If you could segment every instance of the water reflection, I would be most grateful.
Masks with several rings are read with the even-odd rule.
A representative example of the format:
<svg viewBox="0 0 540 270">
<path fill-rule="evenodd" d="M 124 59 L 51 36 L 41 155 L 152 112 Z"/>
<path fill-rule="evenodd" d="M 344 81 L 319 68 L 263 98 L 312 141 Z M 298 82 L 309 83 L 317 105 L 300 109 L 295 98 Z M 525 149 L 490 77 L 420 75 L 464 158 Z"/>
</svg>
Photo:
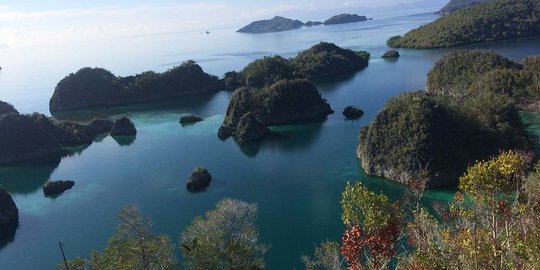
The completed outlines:
<svg viewBox="0 0 540 270">
<path fill-rule="evenodd" d="M 8 223 L 1 226 L 0 227 L 0 251 L 10 243 L 14 241 L 15 239 L 15 235 L 19 224 L 17 219 L 17 221 Z"/>
<path fill-rule="evenodd" d="M 110 136 L 121 146 L 129 146 L 135 143 L 136 139 L 136 136 Z"/>
<path fill-rule="evenodd" d="M 60 164 L 61 157 L 57 156 L 58 157 L 51 157 L 43 159 L 18 163 L 13 165 L 0 167 L 0 186 L 4 187 L 10 194 L 30 194 L 41 188 L 50 178 L 52 174 Z"/>
</svg>

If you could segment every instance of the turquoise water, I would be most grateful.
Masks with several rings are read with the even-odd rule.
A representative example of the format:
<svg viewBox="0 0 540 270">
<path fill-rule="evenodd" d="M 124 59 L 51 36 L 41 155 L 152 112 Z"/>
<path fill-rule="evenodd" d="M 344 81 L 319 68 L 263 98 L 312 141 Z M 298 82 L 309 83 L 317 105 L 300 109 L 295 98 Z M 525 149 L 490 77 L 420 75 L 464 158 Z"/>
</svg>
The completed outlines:
<svg viewBox="0 0 540 270">
<path fill-rule="evenodd" d="M 73 154 L 62 159 L 0 168 L 0 182 L 12 195 L 20 210 L 20 225 L 13 240 L 0 245 L 0 269 L 52 269 L 62 259 L 56 244 L 62 240 L 68 257 L 85 256 L 93 249 L 101 249 L 117 226 L 116 214 L 123 204 L 136 203 L 143 212 L 153 218 L 155 232 L 169 234 L 176 243 L 179 234 L 192 218 L 209 210 L 224 196 L 257 203 L 262 241 L 272 244 L 266 258 L 268 269 L 301 269 L 300 255 L 311 254 L 315 244 L 326 239 L 339 240 L 343 227 L 340 221 L 340 195 L 347 181 L 361 180 L 369 187 L 399 200 L 405 187 L 383 179 L 366 176 L 359 167 L 355 154 L 359 129 L 368 124 L 388 99 L 406 91 L 424 88 L 427 71 L 446 50 L 415 51 L 401 50 L 402 57 L 395 61 L 384 60 L 379 57 L 386 49 L 385 42 L 388 37 L 404 32 L 436 18 L 429 12 L 385 16 L 368 22 L 334 26 L 324 26 L 263 35 L 247 35 L 234 33 L 233 29 L 211 30 L 212 34 L 182 33 L 133 37 L 89 43 L 65 44 L 61 50 L 55 47 L 17 48 L 0 49 L 3 69 L 0 73 L 0 99 L 13 103 L 22 112 L 48 112 L 48 100 L 57 82 L 65 75 L 83 66 L 104 66 L 120 76 L 150 70 L 162 71 L 184 60 L 195 59 L 210 73 L 219 75 L 229 70 L 237 70 L 256 58 L 274 54 L 291 56 L 320 41 L 329 41 L 348 48 L 369 50 L 373 55 L 369 68 L 357 73 L 317 82 L 318 88 L 336 112 L 324 121 L 272 128 L 276 134 L 262 142 L 239 147 L 233 140 L 222 141 L 217 138 L 217 130 L 223 119 L 230 95 L 225 92 L 77 114 L 75 118 L 84 122 L 96 116 L 111 118 L 127 115 L 134 121 L 139 132 L 135 140 L 101 138 L 88 147 L 75 149 Z M 495 50 L 515 60 L 540 52 L 540 37 L 473 46 Z M 186 192 L 185 181 L 190 171 L 198 165 L 204 165 L 215 178 L 206 192 L 195 194 Z M 76 181 L 75 187 L 54 199 L 44 197 L 40 187 L 49 179 L 70 179 Z M 341 113 L 344 107 L 352 104 L 360 106 L 366 113 L 359 121 L 345 121 Z M 205 121 L 183 128 L 177 121 L 182 113 L 199 113 L 205 117 Z M 429 199 L 447 200 L 452 192 L 442 190 L 430 192 Z"/>
</svg>

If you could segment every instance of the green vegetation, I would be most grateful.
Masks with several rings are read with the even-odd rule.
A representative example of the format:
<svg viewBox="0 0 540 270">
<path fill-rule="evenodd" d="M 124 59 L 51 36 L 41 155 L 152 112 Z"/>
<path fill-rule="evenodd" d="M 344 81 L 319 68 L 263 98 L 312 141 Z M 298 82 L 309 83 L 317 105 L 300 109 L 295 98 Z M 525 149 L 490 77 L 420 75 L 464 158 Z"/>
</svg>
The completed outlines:
<svg viewBox="0 0 540 270">
<path fill-rule="evenodd" d="M 315 86 L 305 80 L 291 80 L 289 81 L 280 81 L 269 87 L 258 89 L 241 88 L 235 91 L 231 99 L 224 121 L 224 125 L 230 127 L 236 127 L 240 121 L 241 117 L 250 112 L 256 116 L 257 120 L 266 125 L 273 125 L 300 120 L 304 120 L 331 113 L 330 105 L 322 98 Z"/>
<path fill-rule="evenodd" d="M 305 24 L 298 20 L 294 20 L 278 16 L 277 16 L 269 20 L 262 20 L 253 22 L 241 28 L 236 32 L 245 33 L 254 33 L 252 34 L 261 33 L 275 32 L 286 31 L 301 28 Z"/>
<path fill-rule="evenodd" d="M 196 217 L 180 236 L 180 243 L 184 257 L 184 269 L 230 269 L 247 270 L 264 269 L 264 254 L 269 248 L 265 245 L 260 243 L 258 229 L 255 224 L 257 213 L 257 208 L 255 204 L 250 204 L 237 200 L 227 198 L 217 203 L 215 210 L 207 212 L 206 218 Z M 103 252 L 92 251 L 88 259 L 78 257 L 68 261 L 69 270 L 168 270 L 179 269 L 175 253 L 175 248 L 169 236 L 152 234 L 151 229 L 152 223 L 150 219 L 142 216 L 136 206 L 124 206 L 119 214 L 120 224 L 115 234 L 111 236 Z M 65 263 L 59 263 L 57 269 L 65 269 Z"/>
<path fill-rule="evenodd" d="M 234 90 L 243 86 L 256 88 L 267 87 L 281 80 L 304 79 L 316 79 L 360 70 L 367 67 L 370 54 L 364 51 L 355 51 L 341 48 L 331 43 L 321 42 L 307 50 L 299 53 L 296 58 L 286 59 L 280 56 L 265 57 L 249 64 L 241 72 L 229 72 L 225 74 L 224 79 L 227 89 Z"/>
<path fill-rule="evenodd" d="M 466 172 L 460 179 L 459 189 L 456 193 L 453 201 L 426 208 L 420 203 L 425 194 L 425 183 L 421 181 L 412 181 L 409 189 L 401 201 L 391 202 L 384 194 L 378 194 L 368 190 L 360 183 L 348 184 L 343 194 L 342 201 L 344 222 L 347 227 L 343 234 L 341 243 L 326 241 L 316 249 L 314 259 L 303 257 L 307 269 L 326 269 L 330 270 L 353 269 L 370 269 L 374 270 L 393 269 L 416 270 L 441 269 L 447 270 L 462 269 L 488 269 L 492 270 L 513 269 L 538 269 L 540 258 L 539 242 L 540 238 L 540 163 L 531 173 L 529 169 L 532 159 L 532 153 L 506 151 L 486 161 L 482 161 L 468 168 Z"/>
<path fill-rule="evenodd" d="M 530 148 L 530 140 L 520 121 L 516 106 L 506 95 L 492 92 L 482 92 L 461 99 L 428 95 L 422 92 L 408 93 L 390 100 L 375 118 L 371 125 L 361 131 L 358 149 L 358 156 L 365 171 L 370 174 L 382 176 L 406 184 L 412 179 L 426 180 L 429 187 L 456 185 L 456 180 L 466 167 L 477 160 L 496 154 L 501 149 Z"/>
<path fill-rule="evenodd" d="M 390 47 L 416 48 L 420 49 L 450 47 L 473 43 L 515 38 L 537 35 L 540 34 L 540 2 L 536 0 L 491 0 L 449 14 L 431 23 L 422 26 L 407 33 L 403 36 L 397 36 L 390 39 L 387 42 Z"/>
<path fill-rule="evenodd" d="M 180 240 L 185 260 L 185 269 L 228 269 L 249 270 L 264 269 L 264 255 L 269 248 L 260 242 L 258 230 L 255 224 L 257 213 L 257 208 L 255 204 L 251 204 L 236 200 L 226 198 L 218 203 L 215 210 L 206 213 L 206 217 L 196 217 L 181 235 Z"/>
<path fill-rule="evenodd" d="M 296 58 L 292 59 L 292 64 L 295 68 L 296 72 L 298 76 L 310 79 L 315 79 L 340 74 L 356 71 L 360 70 L 368 66 L 368 62 L 370 54 L 364 51 L 357 52 L 347 49 L 340 48 L 334 44 L 322 42 L 298 54 Z"/>
<path fill-rule="evenodd" d="M 134 76 L 124 77 L 117 77 L 107 70 L 100 68 L 82 68 L 74 74 L 70 74 L 59 82 L 51 99 L 49 105 L 51 111 L 73 110 L 142 102 L 191 94 L 214 92 L 224 89 L 224 83 L 216 77 L 205 73 L 200 66 L 193 61 L 188 61 L 163 73 L 157 73 L 150 71 Z"/>
<path fill-rule="evenodd" d="M 483 92 L 492 92 L 509 96 L 517 105 L 520 109 L 536 110 L 535 104 L 540 100 L 540 89 L 538 86 L 540 75 L 540 56 L 531 56 L 524 59 L 520 64 L 507 59 L 493 52 L 476 50 L 458 50 L 450 52 L 439 60 L 428 74 L 428 79 L 426 84 L 427 92 L 433 94 L 457 97 L 464 97 L 473 95 L 477 95 Z"/>
<path fill-rule="evenodd" d="M 347 24 L 346 23 L 360 22 L 368 20 L 366 16 L 360 16 L 356 14 L 340 14 L 332 17 L 323 22 L 324 25 Z"/>
<path fill-rule="evenodd" d="M 1 114 L 10 113 L 14 113 L 18 114 L 18 111 L 14 108 L 12 104 L 2 101 L 0 101 L 0 116 Z"/>
<path fill-rule="evenodd" d="M 489 0 L 450 0 L 450 2 L 437 12 L 434 14 L 443 15 L 447 15 L 458 10 L 460 10 Z"/>
<path fill-rule="evenodd" d="M 177 263 L 174 253 L 174 246 L 168 236 L 164 235 L 155 235 L 150 232 L 151 224 L 150 219 L 141 216 L 137 208 L 133 206 L 124 206 L 118 215 L 121 222 L 116 233 L 109 240 L 103 252 L 93 251 L 88 259 L 76 258 L 68 262 L 69 269 L 84 270 L 82 269 L 117 270 L 130 270 L 137 269 L 141 270 L 162 269 L 174 269 Z M 65 269 L 64 264 L 58 264 L 58 269 Z"/>
</svg>

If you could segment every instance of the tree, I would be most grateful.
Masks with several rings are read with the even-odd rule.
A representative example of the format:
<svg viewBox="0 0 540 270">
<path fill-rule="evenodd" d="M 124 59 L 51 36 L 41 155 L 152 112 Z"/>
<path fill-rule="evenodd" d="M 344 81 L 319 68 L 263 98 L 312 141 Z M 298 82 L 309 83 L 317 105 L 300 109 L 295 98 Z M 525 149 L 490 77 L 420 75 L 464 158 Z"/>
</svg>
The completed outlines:
<svg viewBox="0 0 540 270">
<path fill-rule="evenodd" d="M 348 264 L 350 270 L 371 269 L 387 269 L 390 261 L 396 253 L 396 247 L 400 232 L 397 216 L 397 208 L 395 204 L 390 203 L 388 197 L 382 194 L 377 194 L 366 189 L 359 181 L 354 184 L 348 183 L 343 193 L 341 202 L 343 210 L 342 219 L 345 225 L 350 228 L 343 233 L 341 252 Z"/>
<path fill-rule="evenodd" d="M 215 210 L 207 212 L 205 217 L 196 217 L 180 236 L 180 240 L 185 261 L 185 269 L 204 269 L 245 270 L 264 269 L 264 255 L 268 249 L 267 245 L 260 243 L 258 230 L 255 222 L 257 215 L 257 205 L 233 199 L 227 198 L 217 203 Z"/>
<path fill-rule="evenodd" d="M 339 243 L 330 241 L 325 241 L 319 246 L 315 248 L 314 259 L 306 255 L 302 256 L 302 260 L 307 270 L 325 269 L 328 270 L 344 270 L 344 258 L 341 256 L 340 245 Z"/>
<path fill-rule="evenodd" d="M 164 235 L 153 235 L 150 230 L 152 224 L 150 219 L 142 216 L 136 206 L 124 206 L 118 215 L 121 222 L 116 233 L 110 238 L 103 252 L 93 251 L 88 260 L 77 258 L 69 261 L 70 269 L 123 270 L 164 270 L 173 269 L 176 265 L 176 259 L 174 253 L 174 246 L 168 236 Z M 59 264 L 58 269 L 65 269 L 64 264 Z"/>
</svg>

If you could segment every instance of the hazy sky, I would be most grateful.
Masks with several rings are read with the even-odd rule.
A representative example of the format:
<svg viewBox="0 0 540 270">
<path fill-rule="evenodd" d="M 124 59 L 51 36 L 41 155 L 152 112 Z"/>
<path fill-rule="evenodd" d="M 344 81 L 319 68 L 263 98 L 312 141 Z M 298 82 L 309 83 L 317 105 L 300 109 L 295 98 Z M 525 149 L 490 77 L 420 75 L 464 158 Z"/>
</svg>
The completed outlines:
<svg viewBox="0 0 540 270">
<path fill-rule="evenodd" d="M 420 0 L 327 0 L 295 1 L 273 0 L 258 1 L 248 0 L 211 0 L 205 1 L 183 0 L 158 0 L 154 1 L 142 0 L 87 0 L 83 1 L 67 0 L 16 0 L 0 2 L 0 46 L 20 46 L 80 41 L 131 35 L 197 30 L 241 26 L 254 20 L 264 19 L 279 15 L 286 15 L 303 20 L 311 19 L 310 15 L 322 14 L 323 11 L 338 10 L 365 15 L 362 11 L 369 7 L 373 8 L 418 2 Z M 431 0 L 436 3 L 445 0 Z M 324 19 L 316 17 L 312 19 Z"/>
</svg>

